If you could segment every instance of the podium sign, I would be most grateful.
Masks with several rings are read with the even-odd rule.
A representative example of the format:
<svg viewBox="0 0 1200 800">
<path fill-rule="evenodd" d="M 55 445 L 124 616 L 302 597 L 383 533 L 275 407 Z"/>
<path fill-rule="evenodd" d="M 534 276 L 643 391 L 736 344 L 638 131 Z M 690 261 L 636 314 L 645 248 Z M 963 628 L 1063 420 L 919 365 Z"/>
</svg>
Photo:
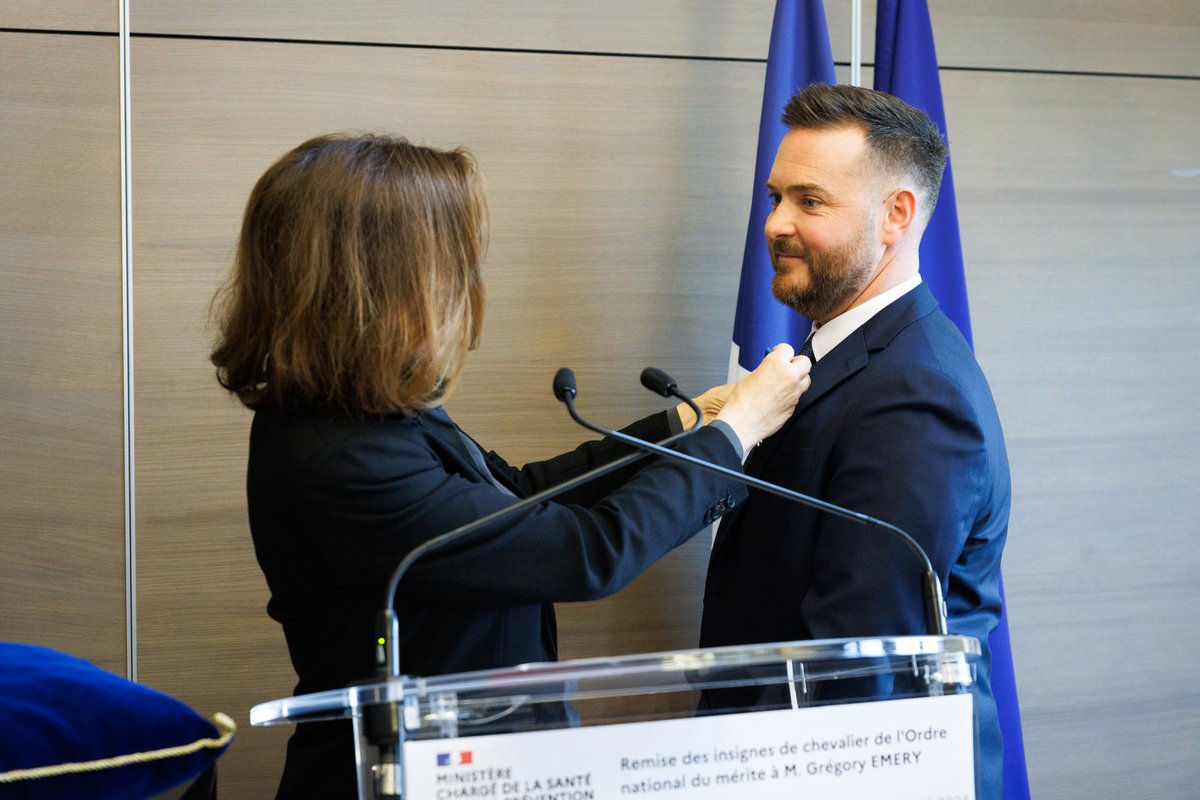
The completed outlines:
<svg viewBox="0 0 1200 800">
<path fill-rule="evenodd" d="M 969 694 L 635 723 L 561 730 L 411 742 L 405 745 L 408 798 L 494 798 L 498 800 L 602 800 L 622 798 L 718 798 L 753 797 L 757 800 L 792 800 L 798 797 L 856 800 L 869 796 L 921 800 L 931 797 L 974 798 L 972 699 Z"/>
<path fill-rule="evenodd" d="M 776 643 L 597 658 L 428 677 L 405 677 L 264 703 L 250 710 L 253 726 L 349 718 L 353 721 L 360 800 L 491 798 L 495 800 L 600 800 L 604 798 L 913 798 L 974 799 L 977 735 L 972 695 L 979 642 L 967 636 L 917 636 Z"/>
</svg>

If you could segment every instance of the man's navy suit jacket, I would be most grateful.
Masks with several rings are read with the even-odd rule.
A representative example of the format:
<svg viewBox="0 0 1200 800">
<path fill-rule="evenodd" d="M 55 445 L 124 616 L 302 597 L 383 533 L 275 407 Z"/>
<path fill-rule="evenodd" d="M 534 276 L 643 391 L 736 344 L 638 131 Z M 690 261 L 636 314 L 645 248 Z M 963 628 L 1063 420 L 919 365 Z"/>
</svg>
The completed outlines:
<svg viewBox="0 0 1200 800">
<path fill-rule="evenodd" d="M 998 571 L 1008 523 L 1010 499 L 1009 469 L 1000 423 L 989 387 L 966 342 L 923 283 L 882 310 L 818 361 L 812 372 L 812 384 L 783 428 L 752 451 L 746 465 L 747 473 L 890 523 L 912 535 L 927 553 L 946 593 L 949 632 L 977 637 L 983 649 L 977 677 L 976 709 L 981 748 L 977 769 L 982 797 L 999 796 L 1002 754 L 999 727 L 991 692 L 988 638 L 1002 614 Z M 881 635 L 925 634 L 921 577 L 924 566 L 898 537 L 761 492 L 752 492 L 750 498 L 722 521 L 714 544 L 706 586 L 701 646 Z"/>
</svg>

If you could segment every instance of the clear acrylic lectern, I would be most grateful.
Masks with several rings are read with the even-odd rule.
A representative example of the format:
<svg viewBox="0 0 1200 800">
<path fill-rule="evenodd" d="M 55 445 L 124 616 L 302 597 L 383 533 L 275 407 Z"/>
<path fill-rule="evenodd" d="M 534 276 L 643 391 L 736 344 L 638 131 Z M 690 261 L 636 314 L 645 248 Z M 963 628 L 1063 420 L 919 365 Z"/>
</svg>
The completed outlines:
<svg viewBox="0 0 1200 800">
<path fill-rule="evenodd" d="M 499 800 L 597 800 L 627 797 L 657 798 L 926 797 L 974 798 L 977 736 L 972 709 L 973 663 L 981 651 L 975 638 L 950 636 L 912 636 L 789 642 L 586 659 L 430 677 L 406 677 L 262 703 L 251 710 L 252 726 L 352 719 L 362 800 L 492 798 Z"/>
</svg>

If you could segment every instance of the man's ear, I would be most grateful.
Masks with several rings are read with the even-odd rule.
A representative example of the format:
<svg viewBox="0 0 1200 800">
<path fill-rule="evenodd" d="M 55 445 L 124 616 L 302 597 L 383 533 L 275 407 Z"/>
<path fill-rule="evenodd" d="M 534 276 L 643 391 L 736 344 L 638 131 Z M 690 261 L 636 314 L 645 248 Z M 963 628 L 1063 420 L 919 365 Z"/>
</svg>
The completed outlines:
<svg viewBox="0 0 1200 800">
<path fill-rule="evenodd" d="M 916 221 L 917 199 L 915 192 L 909 188 L 905 187 L 897 189 L 889 196 L 884 205 L 882 225 L 882 243 L 891 248 L 902 240 L 914 226 Z"/>
</svg>

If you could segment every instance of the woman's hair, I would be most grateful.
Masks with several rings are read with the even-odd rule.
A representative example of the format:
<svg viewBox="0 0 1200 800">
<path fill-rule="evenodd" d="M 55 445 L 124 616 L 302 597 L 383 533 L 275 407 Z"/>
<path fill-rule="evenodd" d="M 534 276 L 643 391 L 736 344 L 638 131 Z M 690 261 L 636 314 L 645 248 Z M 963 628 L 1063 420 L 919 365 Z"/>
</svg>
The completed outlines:
<svg viewBox="0 0 1200 800">
<path fill-rule="evenodd" d="M 220 383 L 250 408 L 289 406 L 332 408 L 353 413 L 380 414 L 415 411 L 439 404 L 456 383 L 467 350 L 476 345 L 481 326 L 484 300 L 482 264 L 487 238 L 487 214 L 481 176 L 471 155 L 463 149 L 445 151 L 412 144 L 403 139 L 377 135 L 330 135 L 313 138 L 283 156 L 260 178 L 248 199 L 231 277 L 214 300 L 220 335 L 211 356 Z"/>
</svg>

